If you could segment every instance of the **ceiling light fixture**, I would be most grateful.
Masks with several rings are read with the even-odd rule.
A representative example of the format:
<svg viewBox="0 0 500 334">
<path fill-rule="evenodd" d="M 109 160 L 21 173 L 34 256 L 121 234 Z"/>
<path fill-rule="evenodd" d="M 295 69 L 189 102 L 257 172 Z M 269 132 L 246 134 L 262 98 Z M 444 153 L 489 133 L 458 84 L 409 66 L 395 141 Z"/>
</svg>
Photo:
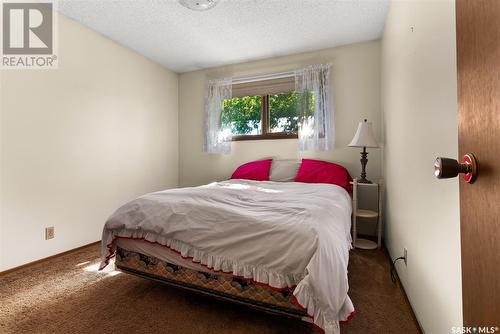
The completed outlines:
<svg viewBox="0 0 500 334">
<path fill-rule="evenodd" d="M 185 7 L 189 9 L 199 11 L 203 11 L 208 10 L 212 8 L 216 5 L 218 0 L 179 0 L 179 3 Z"/>
</svg>

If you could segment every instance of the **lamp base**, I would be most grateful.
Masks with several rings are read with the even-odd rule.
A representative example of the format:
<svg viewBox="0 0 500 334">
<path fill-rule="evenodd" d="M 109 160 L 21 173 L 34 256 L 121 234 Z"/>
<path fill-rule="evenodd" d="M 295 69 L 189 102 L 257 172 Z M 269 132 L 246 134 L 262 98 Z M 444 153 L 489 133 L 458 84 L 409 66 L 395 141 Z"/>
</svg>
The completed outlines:
<svg viewBox="0 0 500 334">
<path fill-rule="evenodd" d="M 366 165 L 368 161 L 367 157 L 368 153 L 366 151 L 366 147 L 363 147 L 363 151 L 361 153 L 361 158 L 360 160 L 362 168 L 360 178 L 357 182 L 360 183 L 370 184 L 372 183 L 370 180 L 366 179 Z"/>
</svg>

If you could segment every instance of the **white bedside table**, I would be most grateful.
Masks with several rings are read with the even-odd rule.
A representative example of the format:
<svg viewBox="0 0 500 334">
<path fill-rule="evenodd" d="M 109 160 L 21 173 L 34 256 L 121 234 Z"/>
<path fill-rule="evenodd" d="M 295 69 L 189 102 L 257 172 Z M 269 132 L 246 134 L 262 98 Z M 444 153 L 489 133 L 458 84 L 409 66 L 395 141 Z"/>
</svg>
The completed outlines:
<svg viewBox="0 0 500 334">
<path fill-rule="evenodd" d="M 383 184 L 381 180 L 379 183 L 358 183 L 356 178 L 351 183 L 353 186 L 353 201 L 352 205 L 353 209 L 353 245 L 355 248 L 366 249 L 376 249 L 381 247 L 382 221 L 382 211 L 383 189 Z M 367 218 L 377 218 L 377 229 L 378 233 L 377 238 L 377 244 L 373 241 L 357 237 L 357 223 L 358 217 Z M 368 210 L 358 208 L 358 190 L 365 187 L 368 188 L 376 188 L 377 190 L 378 211 Z"/>
</svg>

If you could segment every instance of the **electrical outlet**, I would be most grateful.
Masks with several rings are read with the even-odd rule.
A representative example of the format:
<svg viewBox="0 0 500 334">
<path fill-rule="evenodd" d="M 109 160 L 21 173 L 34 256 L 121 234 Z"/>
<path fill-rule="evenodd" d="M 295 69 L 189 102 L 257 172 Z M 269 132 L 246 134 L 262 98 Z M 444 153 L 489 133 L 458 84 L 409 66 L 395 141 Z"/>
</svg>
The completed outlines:
<svg viewBox="0 0 500 334">
<path fill-rule="evenodd" d="M 408 249 L 404 248 L 404 262 L 406 267 L 407 265 L 408 256 L 407 254 L 407 250 Z"/>
<path fill-rule="evenodd" d="M 55 236 L 55 230 L 53 226 L 51 227 L 46 227 L 45 230 L 45 240 L 53 239 Z"/>
</svg>

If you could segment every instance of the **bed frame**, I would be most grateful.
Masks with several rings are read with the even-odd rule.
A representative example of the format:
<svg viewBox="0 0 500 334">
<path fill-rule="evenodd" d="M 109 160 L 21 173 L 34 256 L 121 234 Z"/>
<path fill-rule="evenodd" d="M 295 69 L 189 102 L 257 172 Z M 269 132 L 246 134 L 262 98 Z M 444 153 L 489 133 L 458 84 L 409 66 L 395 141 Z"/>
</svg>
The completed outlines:
<svg viewBox="0 0 500 334">
<path fill-rule="evenodd" d="M 229 274 L 210 273 L 189 269 L 160 260 L 154 257 L 123 249 L 118 247 L 116 253 L 115 267 L 122 272 L 161 282 L 179 288 L 248 306 L 269 313 L 298 318 L 307 322 L 312 322 L 303 309 L 293 300 L 293 289 L 276 290 L 266 285 L 258 285 L 251 281 L 235 277 Z"/>
</svg>

